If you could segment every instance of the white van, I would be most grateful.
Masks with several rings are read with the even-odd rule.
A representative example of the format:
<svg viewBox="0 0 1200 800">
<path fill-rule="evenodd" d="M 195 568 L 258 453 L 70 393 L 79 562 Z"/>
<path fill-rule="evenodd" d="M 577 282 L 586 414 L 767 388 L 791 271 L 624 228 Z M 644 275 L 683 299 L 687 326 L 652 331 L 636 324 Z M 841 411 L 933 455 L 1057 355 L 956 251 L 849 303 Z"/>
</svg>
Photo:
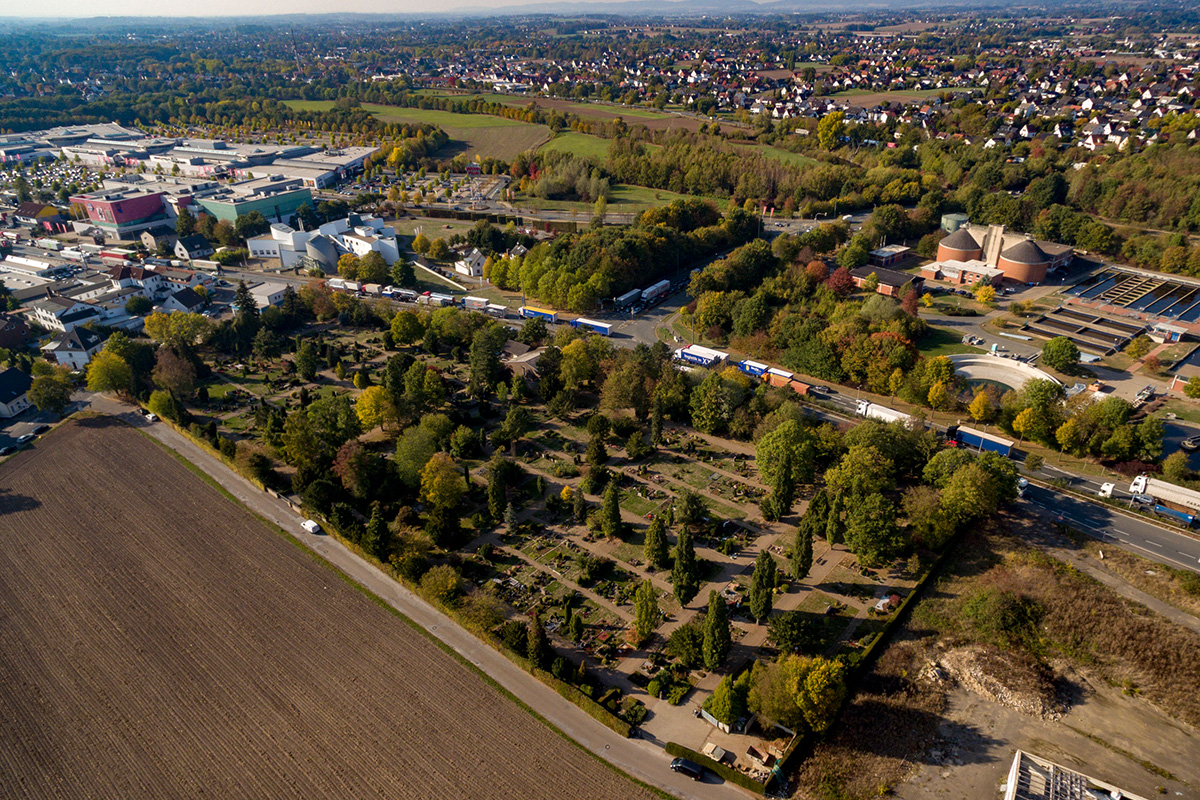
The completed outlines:
<svg viewBox="0 0 1200 800">
<path fill-rule="evenodd" d="M 321 532 L 321 527 L 317 522 L 311 519 L 307 519 L 301 523 L 301 528 L 306 532 L 310 534 L 317 534 Z"/>
</svg>

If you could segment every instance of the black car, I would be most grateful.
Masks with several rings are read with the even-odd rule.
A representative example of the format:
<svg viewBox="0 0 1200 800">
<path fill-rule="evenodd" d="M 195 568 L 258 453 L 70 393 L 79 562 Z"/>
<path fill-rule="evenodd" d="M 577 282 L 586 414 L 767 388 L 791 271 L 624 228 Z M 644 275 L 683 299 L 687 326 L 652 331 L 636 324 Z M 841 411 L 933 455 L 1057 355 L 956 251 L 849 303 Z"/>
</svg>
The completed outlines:
<svg viewBox="0 0 1200 800">
<path fill-rule="evenodd" d="M 691 777 L 694 781 L 698 781 L 702 779 L 704 772 L 704 768 L 698 764 L 687 759 L 681 758 L 675 758 L 670 765 L 671 770 Z"/>
<path fill-rule="evenodd" d="M 40 435 L 50 430 L 50 426 L 47 424 L 39 424 L 33 429 L 32 433 L 35 435 Z"/>
</svg>

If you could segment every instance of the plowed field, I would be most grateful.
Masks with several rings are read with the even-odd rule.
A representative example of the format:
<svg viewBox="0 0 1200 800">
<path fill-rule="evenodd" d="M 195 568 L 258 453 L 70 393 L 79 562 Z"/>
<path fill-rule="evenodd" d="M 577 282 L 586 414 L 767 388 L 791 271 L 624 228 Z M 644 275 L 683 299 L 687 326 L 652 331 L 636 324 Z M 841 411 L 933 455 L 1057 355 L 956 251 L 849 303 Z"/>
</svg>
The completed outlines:
<svg viewBox="0 0 1200 800">
<path fill-rule="evenodd" d="M 138 433 L 103 417 L 68 424 L 0 467 L 0 798 L 449 798 L 650 798 L 651 794 L 564 740 L 413 629 L 265 526 Z"/>
</svg>

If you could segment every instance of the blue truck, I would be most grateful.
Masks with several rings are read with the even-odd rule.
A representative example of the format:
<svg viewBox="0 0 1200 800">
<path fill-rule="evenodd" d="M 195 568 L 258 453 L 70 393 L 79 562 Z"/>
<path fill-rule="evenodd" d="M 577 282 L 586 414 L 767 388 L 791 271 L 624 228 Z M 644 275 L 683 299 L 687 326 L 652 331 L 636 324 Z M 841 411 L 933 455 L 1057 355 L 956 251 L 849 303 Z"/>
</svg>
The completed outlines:
<svg viewBox="0 0 1200 800">
<path fill-rule="evenodd" d="M 517 311 L 522 318 L 537 318 L 542 319 L 548 322 L 558 323 L 558 312 L 540 308 L 523 306 Z"/>
<path fill-rule="evenodd" d="M 946 433 L 946 442 L 952 446 L 970 448 L 995 452 L 1006 457 L 1010 457 L 1014 442 L 985 432 L 963 426 L 954 425 L 948 427 Z"/>
<path fill-rule="evenodd" d="M 594 332 L 604 336 L 610 336 L 612 329 L 612 324 L 601 322 L 585 318 L 577 318 L 570 321 L 571 327 L 580 328 Z"/>
<path fill-rule="evenodd" d="M 761 377 L 766 374 L 769 367 L 768 365 L 748 360 L 737 362 L 738 368 L 745 373 L 757 377 Z"/>
</svg>

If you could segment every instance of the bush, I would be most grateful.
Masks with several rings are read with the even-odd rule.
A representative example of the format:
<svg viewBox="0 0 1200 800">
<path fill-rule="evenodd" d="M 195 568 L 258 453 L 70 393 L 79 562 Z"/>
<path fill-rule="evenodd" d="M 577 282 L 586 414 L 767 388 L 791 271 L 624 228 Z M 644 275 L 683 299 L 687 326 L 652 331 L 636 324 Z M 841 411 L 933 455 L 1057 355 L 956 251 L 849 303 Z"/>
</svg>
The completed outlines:
<svg viewBox="0 0 1200 800">
<path fill-rule="evenodd" d="M 640 724 L 644 720 L 647 715 L 648 711 L 645 705 L 639 700 L 633 697 L 626 697 L 621 704 L 621 716 L 629 723 L 635 726 Z"/>
<path fill-rule="evenodd" d="M 440 565 L 432 568 L 421 577 L 420 584 L 421 591 L 426 597 L 444 605 L 452 605 L 459 595 L 461 586 L 459 573 L 450 565 Z"/>
</svg>

